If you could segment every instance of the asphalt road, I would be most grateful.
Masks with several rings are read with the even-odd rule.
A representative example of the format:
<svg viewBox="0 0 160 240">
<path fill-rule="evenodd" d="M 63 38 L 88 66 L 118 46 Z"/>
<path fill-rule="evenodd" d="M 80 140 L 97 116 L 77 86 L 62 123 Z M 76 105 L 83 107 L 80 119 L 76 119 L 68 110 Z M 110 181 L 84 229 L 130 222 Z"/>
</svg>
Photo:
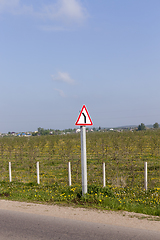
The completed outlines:
<svg viewBox="0 0 160 240">
<path fill-rule="evenodd" d="M 156 240 L 160 240 L 160 232 L 123 227 L 86 222 L 67 219 L 53 217 L 49 216 L 27 213 L 5 210 L 0 210 L 0 240 L 52 240 L 50 239 L 57 240 L 59 239 L 64 240 L 111 240 Z"/>
</svg>

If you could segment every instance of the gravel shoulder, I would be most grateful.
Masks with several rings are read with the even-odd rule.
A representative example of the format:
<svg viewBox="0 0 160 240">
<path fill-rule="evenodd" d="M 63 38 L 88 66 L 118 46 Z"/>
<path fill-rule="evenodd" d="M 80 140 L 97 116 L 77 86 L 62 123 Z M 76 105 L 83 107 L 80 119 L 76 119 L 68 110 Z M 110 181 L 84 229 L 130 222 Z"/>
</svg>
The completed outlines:
<svg viewBox="0 0 160 240">
<path fill-rule="evenodd" d="M 93 209 L 88 209 L 82 208 L 61 206 L 55 205 L 49 205 L 30 203 L 14 201 L 2 200 L 0 200 L 0 209 L 16 211 L 30 213 L 40 215 L 52 216 L 54 217 L 70 219 L 82 221 L 98 223 L 114 225 L 115 226 L 122 226 L 140 229 L 144 229 L 156 231 L 160 231 L 160 217 L 155 217 L 142 214 L 125 212 L 126 211 L 110 211 L 102 210 L 104 211 Z"/>
</svg>

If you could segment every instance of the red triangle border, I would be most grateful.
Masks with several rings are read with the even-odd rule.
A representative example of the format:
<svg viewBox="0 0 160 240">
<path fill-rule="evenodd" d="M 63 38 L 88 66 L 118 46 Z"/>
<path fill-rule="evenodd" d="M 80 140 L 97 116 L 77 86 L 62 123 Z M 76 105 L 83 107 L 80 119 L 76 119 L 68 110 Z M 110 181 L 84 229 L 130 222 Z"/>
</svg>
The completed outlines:
<svg viewBox="0 0 160 240">
<path fill-rule="evenodd" d="M 80 126 L 92 126 L 93 124 L 93 123 L 87 109 L 85 105 L 83 105 L 81 111 L 75 124 L 75 125 Z M 84 124 L 86 123 L 82 124 L 78 124 L 78 123 L 83 111 L 83 109 L 85 109 L 87 114 L 90 121 L 90 124 Z"/>
</svg>

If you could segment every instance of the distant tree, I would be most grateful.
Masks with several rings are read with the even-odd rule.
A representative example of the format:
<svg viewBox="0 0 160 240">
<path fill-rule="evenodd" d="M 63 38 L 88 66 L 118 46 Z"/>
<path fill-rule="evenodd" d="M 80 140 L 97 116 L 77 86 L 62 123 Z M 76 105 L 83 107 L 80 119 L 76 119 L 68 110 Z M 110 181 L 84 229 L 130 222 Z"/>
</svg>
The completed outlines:
<svg viewBox="0 0 160 240">
<path fill-rule="evenodd" d="M 60 134 L 62 132 L 58 129 L 56 129 L 55 132 L 56 135 Z"/>
<path fill-rule="evenodd" d="M 41 135 L 49 135 L 50 131 L 49 129 L 45 129 L 40 127 L 38 129 L 38 133 Z"/>
<path fill-rule="evenodd" d="M 32 132 L 32 136 L 37 136 L 38 134 L 38 132 Z"/>
<path fill-rule="evenodd" d="M 157 122 L 153 124 L 153 128 L 155 128 L 155 129 L 159 128 L 159 124 Z"/>
<path fill-rule="evenodd" d="M 141 123 L 138 127 L 138 130 L 146 130 L 146 128 L 144 124 L 145 123 Z"/>
<path fill-rule="evenodd" d="M 38 133 L 41 134 L 43 134 L 41 133 L 45 130 L 43 128 L 39 127 L 38 129 Z"/>
<path fill-rule="evenodd" d="M 65 129 L 64 131 L 65 133 L 74 131 L 70 128 L 69 129 Z"/>
</svg>

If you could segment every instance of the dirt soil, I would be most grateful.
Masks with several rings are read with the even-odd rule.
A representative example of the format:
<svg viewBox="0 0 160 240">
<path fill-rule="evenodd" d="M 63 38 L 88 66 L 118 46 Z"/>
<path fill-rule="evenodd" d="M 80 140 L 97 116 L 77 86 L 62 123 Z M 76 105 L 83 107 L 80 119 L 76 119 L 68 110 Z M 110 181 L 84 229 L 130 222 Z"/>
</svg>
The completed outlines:
<svg viewBox="0 0 160 240">
<path fill-rule="evenodd" d="M 149 216 L 147 215 L 135 213 L 131 213 L 123 211 L 112 211 L 89 209 L 82 208 L 61 206 L 55 205 L 49 205 L 30 203 L 14 201 L 0 200 L 0 209 L 10 210 L 35 214 L 44 215 L 62 218 L 91 222 L 114 225 L 141 229 L 145 229 L 149 230 L 160 231 L 160 217 Z"/>
</svg>

